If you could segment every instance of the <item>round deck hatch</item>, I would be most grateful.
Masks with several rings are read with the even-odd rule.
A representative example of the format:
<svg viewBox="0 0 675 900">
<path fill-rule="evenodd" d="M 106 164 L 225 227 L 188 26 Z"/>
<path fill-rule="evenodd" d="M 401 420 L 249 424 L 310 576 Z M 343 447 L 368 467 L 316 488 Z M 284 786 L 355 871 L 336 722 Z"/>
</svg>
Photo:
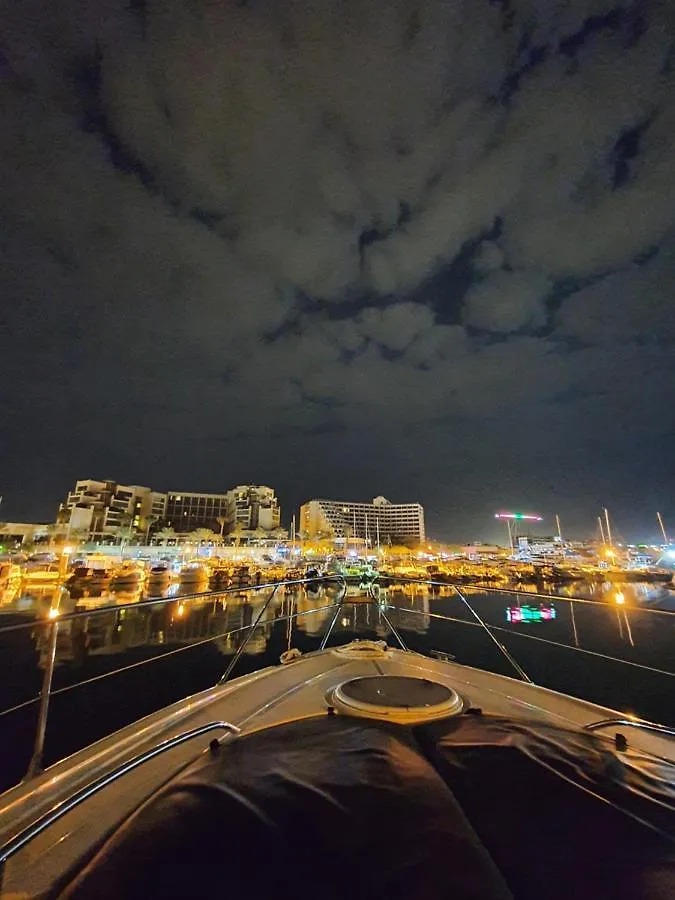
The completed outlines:
<svg viewBox="0 0 675 900">
<path fill-rule="evenodd" d="M 331 702 L 340 711 L 353 715 L 402 722 L 417 722 L 456 715 L 462 711 L 463 703 L 456 691 L 441 683 L 417 677 L 390 675 L 377 675 L 351 679 L 338 686 L 332 693 Z"/>
</svg>

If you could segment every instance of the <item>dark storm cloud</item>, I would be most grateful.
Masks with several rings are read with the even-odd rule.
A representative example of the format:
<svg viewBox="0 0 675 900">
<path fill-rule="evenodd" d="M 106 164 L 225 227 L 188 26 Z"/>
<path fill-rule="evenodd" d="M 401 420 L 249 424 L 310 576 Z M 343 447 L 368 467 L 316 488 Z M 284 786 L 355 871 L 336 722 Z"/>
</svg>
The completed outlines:
<svg viewBox="0 0 675 900">
<path fill-rule="evenodd" d="M 10 396 L 4 455 L 11 477 L 25 481 L 24 464 L 40 455 L 33 424 L 38 417 L 56 472 L 95 476 L 114 464 L 121 479 L 188 482 L 196 462 L 206 486 L 269 475 L 297 494 L 386 492 L 481 509 L 494 489 L 496 503 L 527 495 L 528 481 L 541 491 L 530 502 L 553 502 L 564 470 L 579 503 L 595 477 L 607 488 L 644 474 L 635 459 L 641 444 L 657 455 L 653 477 L 663 485 L 672 423 L 672 313 L 675 200 L 673 13 L 668 2 L 440 2 L 233 3 L 207 0 L 90 4 L 4 1 L 1 203 L 4 221 L 2 287 L 14 341 L 3 358 L 14 375 L 21 372 L 25 404 Z M 578 460 L 584 449 L 615 474 L 607 479 Z M 97 437 L 115 424 L 115 449 L 103 452 Z M 484 483 L 480 497 L 463 485 Z M 547 465 L 559 472 L 547 485 Z M 313 460 L 326 453 L 324 471 Z"/>
</svg>

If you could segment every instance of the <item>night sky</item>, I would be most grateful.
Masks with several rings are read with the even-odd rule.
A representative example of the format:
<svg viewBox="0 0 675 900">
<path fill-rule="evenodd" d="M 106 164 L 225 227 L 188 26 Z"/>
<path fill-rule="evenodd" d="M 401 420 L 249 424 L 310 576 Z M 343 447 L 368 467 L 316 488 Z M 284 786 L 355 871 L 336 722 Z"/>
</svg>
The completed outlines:
<svg viewBox="0 0 675 900">
<path fill-rule="evenodd" d="M 431 534 L 452 540 L 503 537 L 492 517 L 499 508 L 540 512 L 547 532 L 556 511 L 570 535 L 589 536 L 601 507 L 609 506 L 619 536 L 657 537 L 656 509 L 675 527 L 674 466 L 675 354 L 675 4 L 666 0 L 627 2 L 528 0 L 317 0 L 313 2 L 186 0 L 0 0 L 0 290 L 3 326 L 0 341 L 0 519 L 49 521 L 75 478 L 110 478 L 166 490 L 220 491 L 247 481 L 275 486 L 287 525 L 294 506 L 314 496 L 423 502 Z"/>
</svg>

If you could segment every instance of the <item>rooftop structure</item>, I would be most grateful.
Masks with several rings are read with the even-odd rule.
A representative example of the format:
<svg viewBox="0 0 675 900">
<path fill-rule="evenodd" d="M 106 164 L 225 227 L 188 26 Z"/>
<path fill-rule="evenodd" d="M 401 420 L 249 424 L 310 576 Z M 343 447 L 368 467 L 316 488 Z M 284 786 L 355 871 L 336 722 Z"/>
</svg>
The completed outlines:
<svg viewBox="0 0 675 900">
<path fill-rule="evenodd" d="M 166 506 L 166 494 L 153 491 L 150 487 L 135 485 L 123 485 L 111 480 L 101 481 L 87 479 L 78 481 L 58 510 L 57 522 L 66 525 L 69 533 L 85 534 L 91 539 L 117 535 L 124 527 L 139 533 L 146 533 L 153 522 L 164 518 Z"/>
</svg>

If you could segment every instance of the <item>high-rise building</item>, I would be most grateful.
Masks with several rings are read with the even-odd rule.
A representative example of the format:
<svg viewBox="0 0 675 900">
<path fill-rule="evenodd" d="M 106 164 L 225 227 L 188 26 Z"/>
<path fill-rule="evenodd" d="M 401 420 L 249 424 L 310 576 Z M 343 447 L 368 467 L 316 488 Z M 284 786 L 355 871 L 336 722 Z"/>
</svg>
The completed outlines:
<svg viewBox="0 0 675 900">
<path fill-rule="evenodd" d="M 261 529 L 265 531 L 272 531 L 280 526 L 280 509 L 274 490 L 268 486 L 258 485 L 240 485 L 228 492 L 231 514 L 230 529 L 239 529 L 250 530 Z"/>
<path fill-rule="evenodd" d="M 224 535 L 233 531 L 274 530 L 280 526 L 280 508 L 273 488 L 261 485 L 240 485 L 224 493 L 208 493 L 177 491 L 161 493 L 139 485 L 123 485 L 111 480 L 98 481 L 88 479 L 77 481 L 59 510 L 57 521 L 67 527 L 70 532 L 86 533 L 90 539 L 95 540 L 107 536 L 120 534 L 120 529 L 131 526 L 139 536 L 147 535 L 161 527 L 171 527 L 178 533 L 187 533 L 202 527 Z"/>
<path fill-rule="evenodd" d="M 172 528 L 177 532 L 189 532 L 199 528 L 208 528 L 217 533 L 228 533 L 231 519 L 231 500 L 229 494 L 218 494 L 175 491 L 167 494 L 165 525 Z"/>
<path fill-rule="evenodd" d="M 175 492 L 169 492 L 167 501 L 166 524 L 179 532 L 191 531 L 204 526 L 225 535 L 235 530 L 246 531 L 259 529 L 270 531 L 280 526 L 280 511 L 278 501 L 272 488 L 259 485 L 240 485 L 222 494 L 214 494 Z"/>
<path fill-rule="evenodd" d="M 145 533 L 151 525 L 165 517 L 166 495 L 155 491 L 148 487 L 136 485 L 123 485 L 111 480 L 99 481 L 87 479 L 77 481 L 59 510 L 57 521 L 67 526 L 70 532 L 86 532 L 90 539 L 114 535 L 122 528 L 130 527 L 139 533 Z"/>
<path fill-rule="evenodd" d="M 309 501 L 302 506 L 300 512 L 300 532 L 310 538 L 325 537 L 341 538 L 352 537 L 364 539 L 371 543 L 393 543 L 411 540 L 421 542 L 425 541 L 424 510 L 420 504 L 395 504 L 378 495 L 371 503 L 318 499 Z"/>
</svg>

